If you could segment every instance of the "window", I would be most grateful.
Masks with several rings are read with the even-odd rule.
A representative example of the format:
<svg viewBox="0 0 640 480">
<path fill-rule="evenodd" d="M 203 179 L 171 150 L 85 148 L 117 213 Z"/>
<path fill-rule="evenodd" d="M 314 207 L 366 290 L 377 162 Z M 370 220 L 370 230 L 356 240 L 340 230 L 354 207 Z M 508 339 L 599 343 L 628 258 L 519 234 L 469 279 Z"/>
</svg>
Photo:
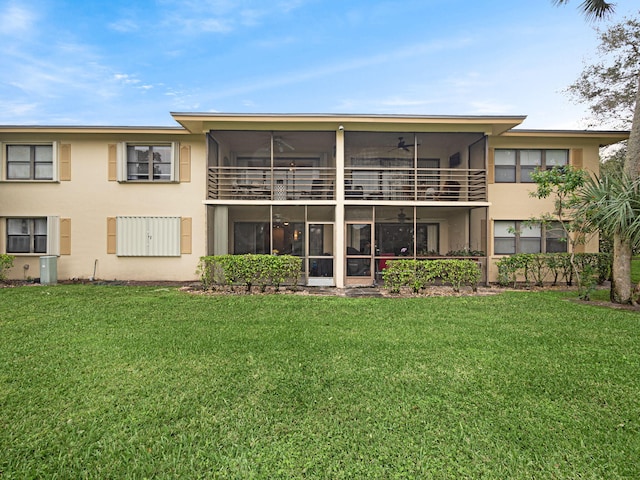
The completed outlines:
<svg viewBox="0 0 640 480">
<path fill-rule="evenodd" d="M 568 164 L 568 150 L 564 149 L 524 149 L 520 150 L 512 149 L 496 149 L 494 157 L 495 179 L 496 183 L 533 183 L 531 175 L 536 168 L 543 169 L 550 169 L 556 166 L 563 166 Z"/>
<path fill-rule="evenodd" d="M 61 219 L 56 216 L 51 216 L 47 217 L 6 218 L 6 253 L 13 254 L 38 254 L 59 255 L 61 252 Z M 65 237 L 64 243 L 65 255 L 70 247 L 70 223 L 69 219 L 65 219 L 64 231 Z"/>
<path fill-rule="evenodd" d="M 7 253 L 46 253 L 47 243 L 47 218 L 9 218 L 7 221 Z"/>
<path fill-rule="evenodd" d="M 560 222 L 553 222 L 545 226 L 545 249 L 546 253 L 560 253 L 567 252 L 567 240 L 566 233 Z"/>
<path fill-rule="evenodd" d="M 516 182 L 516 150 L 496 150 L 494 158 L 495 168 L 495 182 Z"/>
<path fill-rule="evenodd" d="M 497 255 L 506 255 L 518 253 L 550 253 L 567 252 L 567 247 L 566 236 L 564 230 L 559 222 L 552 222 L 548 225 L 532 224 L 526 222 L 516 221 L 494 221 L 494 253 Z"/>
<path fill-rule="evenodd" d="M 127 145 L 127 180 L 160 181 L 168 181 L 172 180 L 172 150 L 170 145 Z"/>
<path fill-rule="evenodd" d="M 233 254 L 266 254 L 270 253 L 270 226 L 269 222 L 234 222 L 234 231 Z"/>
<path fill-rule="evenodd" d="M 117 152 L 112 161 L 115 168 L 117 157 L 117 181 L 147 182 L 171 182 L 179 180 L 179 156 L 177 143 L 160 143 L 156 144 L 144 143 L 120 143 L 117 148 Z M 116 179 L 115 175 L 112 179 Z"/>
<path fill-rule="evenodd" d="M 31 145 L 21 144 L 7 144 L 5 149 L 6 161 L 6 180 L 54 180 L 57 152 L 56 143 L 52 144 Z"/>
</svg>

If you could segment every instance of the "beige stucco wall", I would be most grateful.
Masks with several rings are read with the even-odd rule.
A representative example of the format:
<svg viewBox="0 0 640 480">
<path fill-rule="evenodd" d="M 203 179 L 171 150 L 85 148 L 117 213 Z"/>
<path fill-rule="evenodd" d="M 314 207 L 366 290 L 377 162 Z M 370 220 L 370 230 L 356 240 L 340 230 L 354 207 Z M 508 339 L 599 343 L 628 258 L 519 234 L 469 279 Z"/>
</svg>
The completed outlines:
<svg viewBox="0 0 640 480">
<path fill-rule="evenodd" d="M 535 191 L 537 185 L 522 183 L 489 183 L 488 188 L 488 198 L 491 205 L 489 209 L 489 244 L 488 248 L 489 258 L 489 280 L 494 282 L 497 278 L 497 270 L 496 263 L 502 256 L 493 254 L 493 221 L 498 220 L 526 220 L 554 211 L 554 198 L 538 199 L 530 196 L 530 192 Z M 574 165 L 595 173 L 599 172 L 599 140 L 592 138 L 569 137 L 557 138 L 534 134 L 524 135 L 513 135 L 507 134 L 501 137 L 493 137 L 489 139 L 489 148 L 522 149 L 568 149 L 570 153 L 570 163 Z M 585 252 L 598 252 L 598 237 L 594 234 L 583 248 Z M 580 159 L 577 165 L 575 159 Z"/>
<path fill-rule="evenodd" d="M 59 279 L 88 278 L 94 275 L 99 280 L 125 279 L 194 280 L 199 257 L 206 253 L 206 209 L 202 202 L 206 196 L 205 174 L 206 170 L 204 137 L 178 134 L 92 134 L 2 134 L 0 142 L 14 143 L 57 142 L 71 145 L 71 181 L 49 182 L 40 183 L 5 181 L 0 184 L 0 217 L 58 216 L 71 219 L 71 255 L 60 255 L 57 266 Z M 174 257 L 119 257 L 114 254 L 107 254 L 107 217 L 128 216 L 175 216 L 192 218 L 192 253 Z M 191 181 L 187 183 L 151 183 L 145 184 L 108 181 L 108 145 L 120 142 L 176 142 L 191 146 Z M 13 269 L 9 272 L 10 278 L 39 277 L 39 255 L 16 255 Z M 6 222 L 1 222 L 0 251 L 5 251 L 6 233 Z M 26 271 L 23 265 L 30 265 Z"/>
<path fill-rule="evenodd" d="M 230 130 L 326 130 L 330 122 L 336 133 L 336 185 L 338 198 L 342 197 L 344 173 L 344 132 L 337 127 L 344 123 L 347 130 L 370 131 L 496 132 L 499 136 L 489 136 L 488 148 L 562 148 L 581 153 L 583 167 L 597 172 L 599 161 L 599 145 L 612 139 L 588 133 L 554 132 L 508 132 L 485 125 L 486 119 L 478 126 L 473 119 L 364 118 L 354 123 L 349 117 L 320 120 L 314 117 L 287 118 L 286 124 L 264 123 L 274 119 L 247 118 L 237 125 L 234 119 L 199 118 L 187 116 L 184 123 L 201 129 L 191 134 L 182 129 L 106 128 L 0 128 L 0 143 L 18 143 L 56 142 L 71 145 L 71 181 L 49 182 L 0 181 L 0 219 L 7 217 L 55 216 L 71 219 L 71 255 L 59 256 L 57 276 L 61 279 L 94 277 L 98 279 L 143 280 L 194 280 L 199 257 L 215 250 L 215 237 L 220 245 L 231 237 L 227 229 L 215 229 L 215 222 L 227 222 L 225 214 L 216 218 L 214 206 L 208 209 L 203 203 L 206 198 L 206 160 L 205 131 L 210 127 L 224 128 L 226 120 Z M 486 250 L 489 256 L 489 280 L 495 280 L 497 276 L 493 251 L 493 220 L 525 220 L 553 209 L 552 199 L 538 200 L 528 196 L 533 184 L 488 184 L 489 207 L 474 210 L 469 222 L 466 210 L 434 208 L 426 217 L 440 223 L 440 253 L 466 248 Z M 107 253 L 107 218 L 117 216 L 176 216 L 192 218 L 191 253 L 175 257 L 120 257 Z M 178 142 L 191 147 L 191 181 L 180 183 L 120 183 L 108 180 L 108 145 L 120 142 Z M 39 255 L 17 255 L 10 278 L 39 277 Z M 344 252 L 342 229 L 344 222 L 344 204 L 336 202 L 335 252 Z M 342 258 L 338 254 L 335 272 L 338 286 L 343 281 Z M 0 220 L 0 252 L 5 252 L 6 222 Z M 446 160 L 453 151 L 444 149 L 438 153 L 446 167 Z M 597 237 L 586 246 L 585 251 L 597 251 Z M 505 129 L 516 125 L 522 119 L 505 119 Z M 467 152 L 461 152 L 463 162 L 460 168 L 467 163 Z"/>
</svg>

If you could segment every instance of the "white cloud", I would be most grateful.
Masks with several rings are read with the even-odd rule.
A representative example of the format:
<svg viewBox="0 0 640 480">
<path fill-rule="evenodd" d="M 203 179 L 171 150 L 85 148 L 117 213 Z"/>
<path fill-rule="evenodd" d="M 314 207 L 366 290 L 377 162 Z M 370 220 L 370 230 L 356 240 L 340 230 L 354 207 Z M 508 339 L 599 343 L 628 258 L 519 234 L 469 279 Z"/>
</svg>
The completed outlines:
<svg viewBox="0 0 640 480">
<path fill-rule="evenodd" d="M 408 98 L 404 98 L 396 96 L 379 101 L 380 106 L 381 105 L 395 108 L 400 107 L 411 107 L 424 106 L 429 105 L 434 103 L 432 100 L 420 99 L 415 96 L 412 96 Z"/>
<path fill-rule="evenodd" d="M 470 102 L 469 105 L 471 110 L 470 114 L 477 115 L 502 115 L 513 114 L 514 106 L 508 103 L 499 102 L 490 100 L 476 100 Z"/>
<path fill-rule="evenodd" d="M 187 34 L 214 33 L 227 33 L 232 31 L 233 29 L 232 23 L 228 19 L 218 18 L 193 18 L 177 16 L 171 20 L 175 27 L 177 25 L 177 31 L 187 32 Z"/>
<path fill-rule="evenodd" d="M 123 74 L 117 73 L 113 75 L 114 80 L 115 80 L 126 85 L 134 85 L 140 83 L 140 80 L 128 74 Z"/>
<path fill-rule="evenodd" d="M 233 86 L 219 88 L 215 93 L 209 94 L 209 99 L 221 99 L 237 95 L 245 95 L 254 92 L 277 88 L 289 85 L 298 84 L 332 76 L 338 76 L 353 71 L 363 70 L 384 65 L 389 65 L 390 69 L 396 67 L 399 62 L 402 66 L 409 64 L 411 60 L 420 57 L 428 56 L 435 53 L 458 49 L 468 44 L 469 40 L 464 38 L 450 39 L 442 39 L 430 42 L 411 44 L 380 53 L 342 59 L 333 63 L 326 63 L 295 71 L 283 71 L 276 75 L 270 77 L 264 74 L 254 80 L 243 82 L 234 82 Z M 379 100 L 375 104 L 380 105 Z"/>
<path fill-rule="evenodd" d="M 9 3 L 3 11 L 0 11 L 0 17 L 2 20 L 0 23 L 0 35 L 5 35 L 9 36 L 32 31 L 32 27 L 36 20 L 36 15 L 30 10 L 21 5 Z"/>
<path fill-rule="evenodd" d="M 120 19 L 114 22 L 113 22 L 108 25 L 110 29 L 123 33 L 128 33 L 135 32 L 140 30 L 140 26 L 139 22 L 129 19 Z"/>
<path fill-rule="evenodd" d="M 28 116 L 34 115 L 34 116 L 39 114 L 38 109 L 39 105 L 34 102 L 8 101 L 0 101 L 0 109 L 7 118 L 14 118 L 21 119 Z"/>
</svg>

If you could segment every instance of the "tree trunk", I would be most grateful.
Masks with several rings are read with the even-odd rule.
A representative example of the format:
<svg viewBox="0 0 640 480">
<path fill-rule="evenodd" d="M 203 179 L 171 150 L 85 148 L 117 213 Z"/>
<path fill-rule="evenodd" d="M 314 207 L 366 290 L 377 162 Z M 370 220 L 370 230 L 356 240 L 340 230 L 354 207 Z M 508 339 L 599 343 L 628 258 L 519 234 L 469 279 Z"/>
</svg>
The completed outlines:
<svg viewBox="0 0 640 480">
<path fill-rule="evenodd" d="M 612 281 L 610 295 L 610 299 L 612 303 L 627 304 L 632 303 L 631 263 L 632 251 L 630 242 L 622 239 L 620 233 L 615 233 L 613 237 L 613 252 Z"/>
<path fill-rule="evenodd" d="M 613 251 L 612 280 L 610 298 L 613 303 L 618 303 L 625 304 L 632 303 L 631 285 L 631 269 L 632 249 L 630 241 L 623 241 L 618 234 L 615 234 L 613 240 Z M 640 177 L 640 75 L 638 75 L 634 112 L 624 167 L 624 171 L 633 179 Z"/>
<path fill-rule="evenodd" d="M 638 78 L 633 119 L 629 138 L 627 151 L 624 168 L 625 172 L 633 179 L 640 177 L 640 74 Z"/>
</svg>

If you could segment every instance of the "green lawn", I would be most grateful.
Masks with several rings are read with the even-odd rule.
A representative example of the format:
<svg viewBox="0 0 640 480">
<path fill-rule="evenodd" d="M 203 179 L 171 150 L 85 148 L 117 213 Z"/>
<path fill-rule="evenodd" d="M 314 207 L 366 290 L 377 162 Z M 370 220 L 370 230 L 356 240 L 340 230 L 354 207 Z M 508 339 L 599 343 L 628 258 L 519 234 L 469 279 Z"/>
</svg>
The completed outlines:
<svg viewBox="0 0 640 480">
<path fill-rule="evenodd" d="M 0 478 L 332 478 L 640 478 L 640 314 L 566 301 L 566 294 L 518 292 L 483 297 L 390 299 L 287 296 L 194 296 L 173 289 L 79 285 L 0 289 Z"/>
</svg>

